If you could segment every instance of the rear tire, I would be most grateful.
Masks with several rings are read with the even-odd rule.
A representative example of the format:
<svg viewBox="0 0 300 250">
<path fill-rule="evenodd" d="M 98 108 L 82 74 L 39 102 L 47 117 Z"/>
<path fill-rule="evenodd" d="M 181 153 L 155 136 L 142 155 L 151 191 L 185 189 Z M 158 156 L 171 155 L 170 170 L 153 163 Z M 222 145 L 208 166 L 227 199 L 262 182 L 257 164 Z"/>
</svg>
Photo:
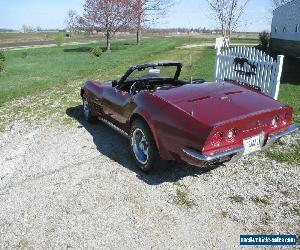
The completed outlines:
<svg viewBox="0 0 300 250">
<path fill-rule="evenodd" d="M 133 121 L 131 128 L 130 134 L 131 150 L 133 157 L 138 167 L 144 172 L 148 172 L 152 171 L 155 167 L 155 165 L 159 163 L 161 159 L 158 152 L 155 141 L 151 132 L 148 126 L 144 121 L 138 119 Z"/>
<path fill-rule="evenodd" d="M 96 120 L 96 117 L 93 116 L 91 111 L 89 102 L 85 94 L 82 95 L 83 107 L 83 115 L 86 121 L 88 122 L 92 122 Z"/>
</svg>

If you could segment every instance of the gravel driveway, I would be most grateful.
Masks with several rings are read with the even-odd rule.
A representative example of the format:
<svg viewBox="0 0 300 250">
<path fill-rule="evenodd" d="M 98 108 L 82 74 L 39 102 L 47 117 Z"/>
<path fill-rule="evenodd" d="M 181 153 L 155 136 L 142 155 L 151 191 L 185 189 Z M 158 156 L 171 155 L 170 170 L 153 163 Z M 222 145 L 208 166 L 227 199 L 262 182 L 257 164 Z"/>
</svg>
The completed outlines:
<svg viewBox="0 0 300 250">
<path fill-rule="evenodd" d="M 210 249 L 239 249 L 239 235 L 243 233 L 299 233 L 300 217 L 299 186 L 300 172 L 299 165 L 289 165 L 270 160 L 264 153 L 246 157 L 237 163 L 217 166 L 213 169 L 201 169 L 174 163 L 151 175 L 147 175 L 137 170 L 129 152 L 129 141 L 102 123 L 86 124 L 78 113 L 80 107 L 70 108 L 66 113 L 77 121 L 68 125 L 51 123 L 47 121 L 33 129 L 28 125 L 21 123 L 0 134 L 0 249 L 79 249 L 119 248 L 126 249 L 150 248 L 159 249 L 180 249 L 187 248 Z M 285 147 L 289 147 L 295 139 L 300 137 L 299 133 L 284 140 Z"/>
</svg>

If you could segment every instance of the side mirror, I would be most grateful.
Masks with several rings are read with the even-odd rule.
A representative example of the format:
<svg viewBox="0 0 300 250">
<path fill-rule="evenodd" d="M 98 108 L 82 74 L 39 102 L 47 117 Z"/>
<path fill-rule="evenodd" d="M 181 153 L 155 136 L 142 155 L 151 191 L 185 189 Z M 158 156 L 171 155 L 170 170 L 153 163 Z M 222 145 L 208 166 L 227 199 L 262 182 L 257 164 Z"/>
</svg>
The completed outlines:
<svg viewBox="0 0 300 250">
<path fill-rule="evenodd" d="M 118 85 L 118 81 L 117 80 L 113 80 L 112 83 L 112 87 L 116 87 Z"/>
</svg>

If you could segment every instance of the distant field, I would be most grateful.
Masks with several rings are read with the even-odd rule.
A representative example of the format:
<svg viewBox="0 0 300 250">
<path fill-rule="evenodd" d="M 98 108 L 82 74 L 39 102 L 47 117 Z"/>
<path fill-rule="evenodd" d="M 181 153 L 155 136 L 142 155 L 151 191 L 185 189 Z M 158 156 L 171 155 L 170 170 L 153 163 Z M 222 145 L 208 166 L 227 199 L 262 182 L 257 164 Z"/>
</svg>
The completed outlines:
<svg viewBox="0 0 300 250">
<path fill-rule="evenodd" d="M 51 44 L 55 43 L 55 37 L 57 37 L 59 33 L 60 32 L 34 32 L 30 33 L 12 32 L 5 32 L 7 33 L 0 32 L 0 48 L 14 47 L 32 45 L 40 45 Z M 100 35 L 78 34 L 73 34 L 72 37 L 65 37 L 65 43 L 77 41 L 79 42 L 82 41 L 89 41 L 95 39 L 95 40 L 99 39 L 100 41 Z"/>
<path fill-rule="evenodd" d="M 28 33 L 16 32 L 0 32 L 0 49 L 2 48 L 23 46 L 38 45 L 44 45 L 51 44 L 55 43 L 55 38 L 60 32 L 32 32 Z M 179 38 L 194 39 L 199 39 L 203 42 L 214 42 L 216 37 L 220 36 L 219 34 L 201 33 L 170 33 L 145 31 L 142 35 L 146 38 L 174 37 L 175 39 Z M 104 39 L 104 34 L 102 33 L 95 34 L 83 33 L 72 33 L 72 37 L 65 37 L 65 42 L 80 42 L 99 41 Z M 237 41 L 245 43 L 245 41 L 252 43 L 258 43 L 258 35 L 255 33 L 239 33 L 233 34 L 232 43 Z M 121 32 L 116 34 L 116 39 L 135 39 L 135 33 L 125 32 Z"/>
<path fill-rule="evenodd" d="M 38 41 L 53 40 L 58 33 L 59 32 L 34 32 L 30 33 L 12 32 L 0 32 L 0 44 L 9 43 L 29 42 L 32 41 Z"/>
</svg>

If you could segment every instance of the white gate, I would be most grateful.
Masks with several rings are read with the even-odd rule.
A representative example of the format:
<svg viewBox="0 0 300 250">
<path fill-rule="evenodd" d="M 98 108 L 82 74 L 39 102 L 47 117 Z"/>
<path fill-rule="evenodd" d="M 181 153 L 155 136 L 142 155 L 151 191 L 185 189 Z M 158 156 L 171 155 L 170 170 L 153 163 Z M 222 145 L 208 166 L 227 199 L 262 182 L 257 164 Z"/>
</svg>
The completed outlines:
<svg viewBox="0 0 300 250">
<path fill-rule="evenodd" d="M 229 40 L 230 42 L 229 38 L 222 37 L 218 37 L 217 39 L 216 37 L 215 45 L 215 49 L 220 48 L 228 48 L 229 46 Z"/>
<path fill-rule="evenodd" d="M 215 72 L 214 77 L 216 82 L 229 81 L 234 81 L 248 84 L 256 86 L 260 88 L 262 92 L 271 97 L 277 100 L 278 95 L 284 55 L 277 55 L 277 61 L 265 53 L 252 47 L 233 47 L 222 50 L 219 48 L 216 49 L 215 66 Z"/>
</svg>

